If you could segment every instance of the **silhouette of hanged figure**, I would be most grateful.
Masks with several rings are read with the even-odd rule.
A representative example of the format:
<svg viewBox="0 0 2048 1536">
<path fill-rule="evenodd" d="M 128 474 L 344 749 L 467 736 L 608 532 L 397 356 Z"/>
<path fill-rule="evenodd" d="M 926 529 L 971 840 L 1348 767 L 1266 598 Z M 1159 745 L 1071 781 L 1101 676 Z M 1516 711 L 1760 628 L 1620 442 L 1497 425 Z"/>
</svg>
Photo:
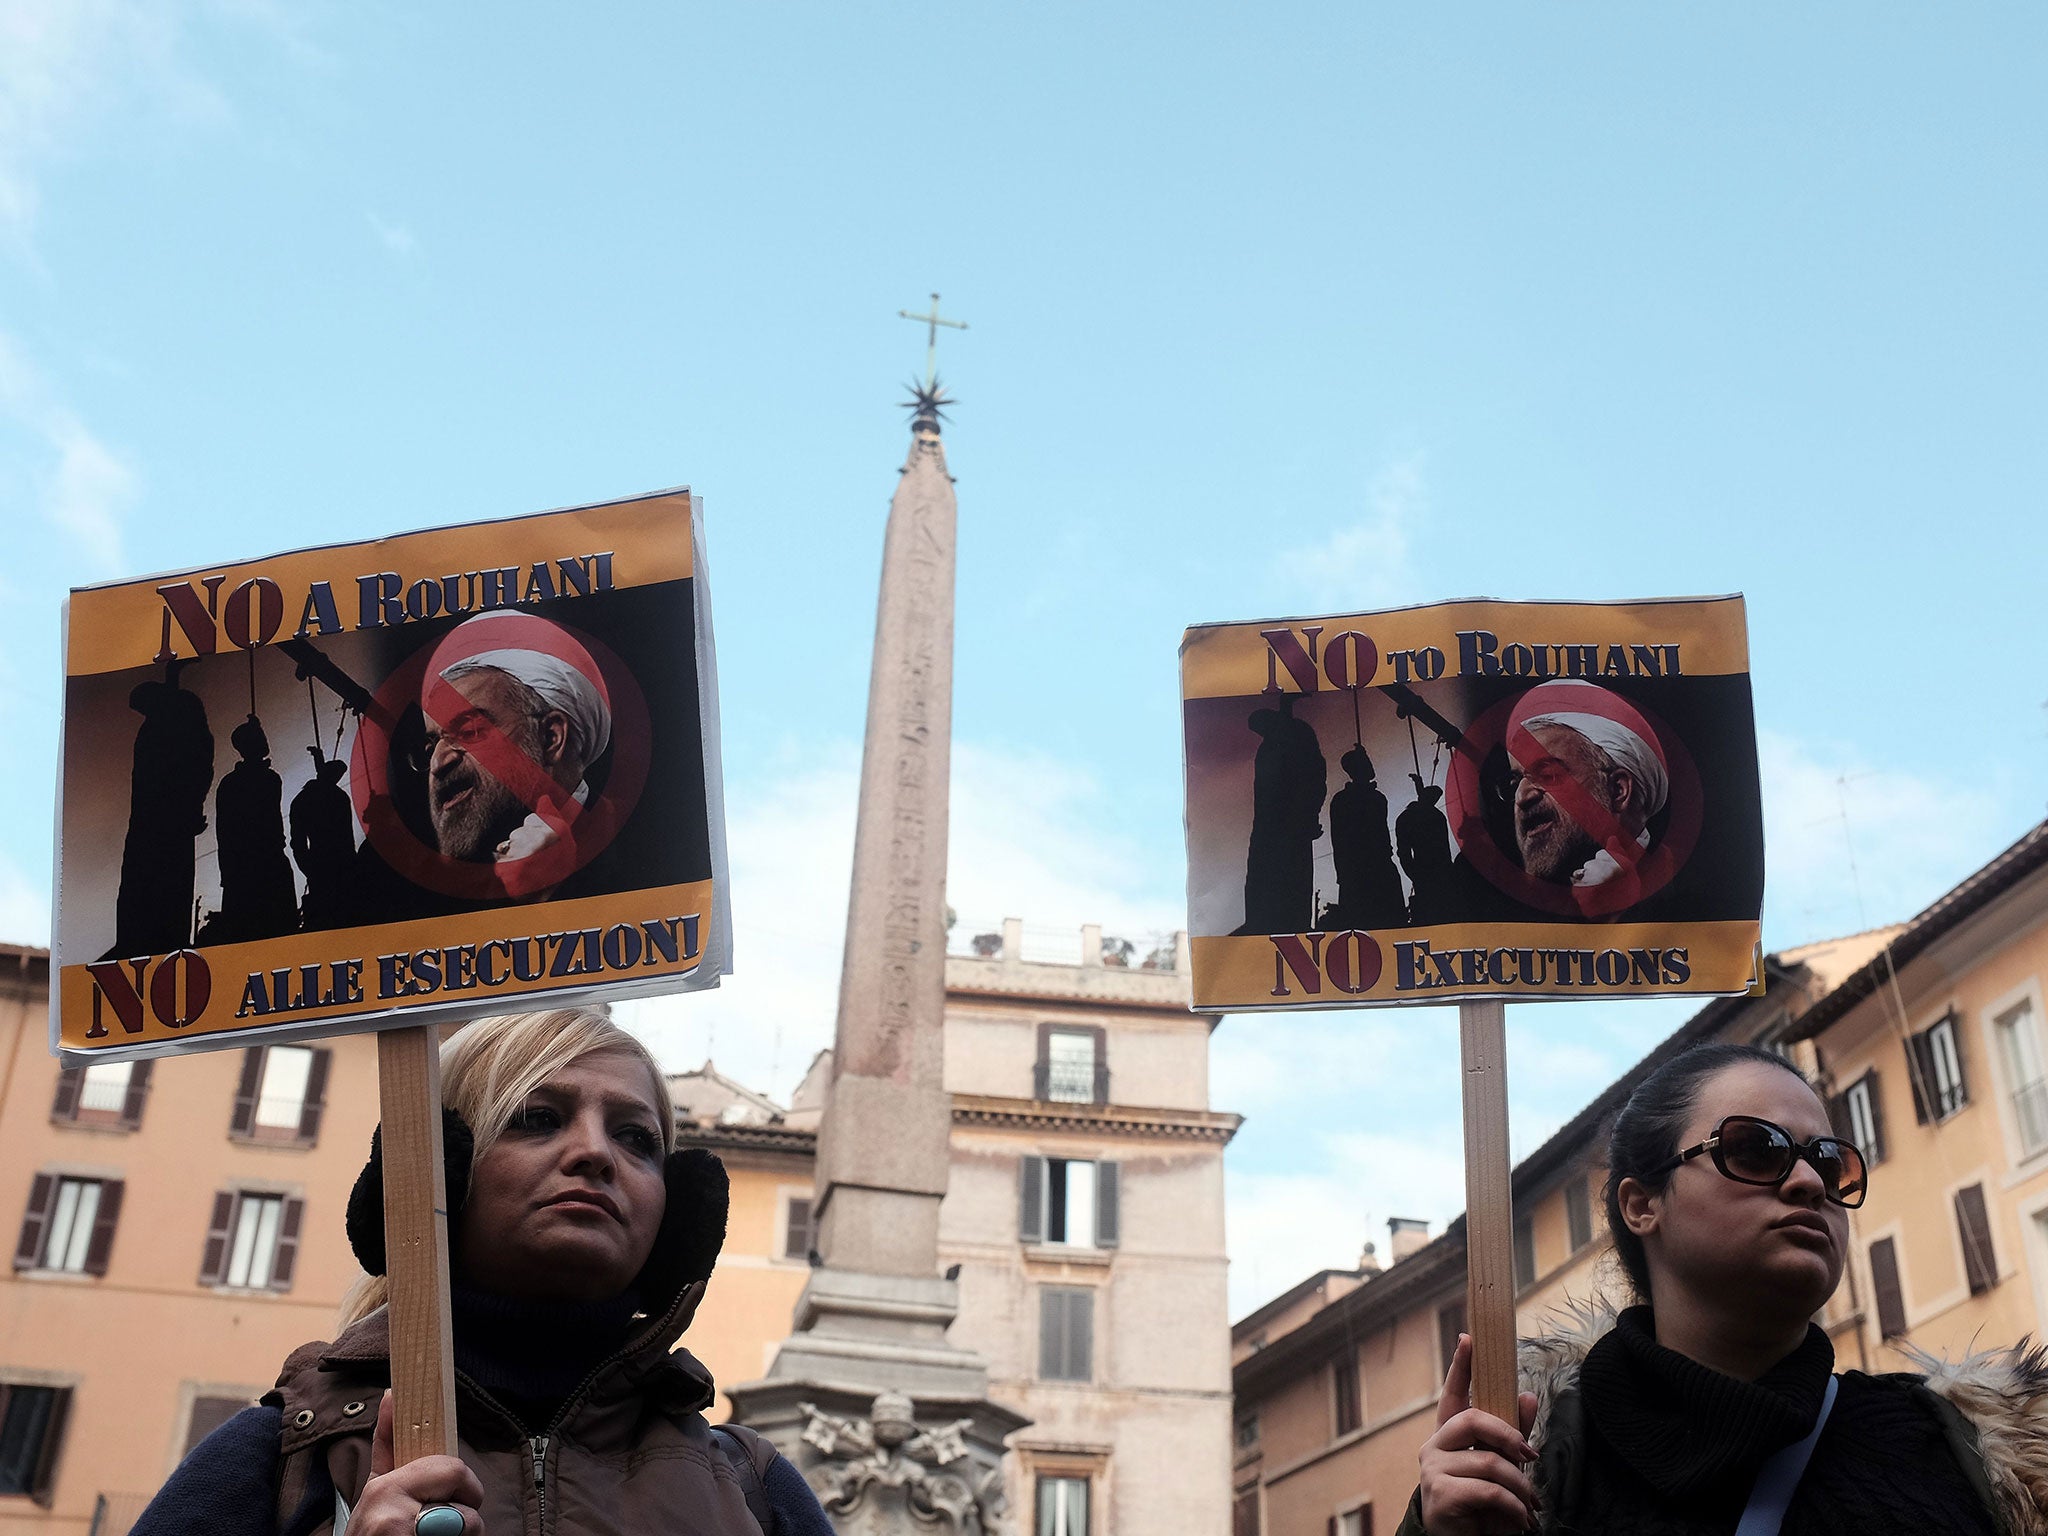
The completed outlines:
<svg viewBox="0 0 2048 1536">
<path fill-rule="evenodd" d="M 307 749 L 315 760 L 315 774 L 293 798 L 289 813 L 292 858 L 305 879 L 306 894 L 301 911 L 307 931 L 347 926 L 354 921 L 358 905 L 355 898 L 356 842 L 351 796 L 339 785 L 347 766 L 341 759 L 328 759 L 317 745 Z"/>
<path fill-rule="evenodd" d="M 220 781 L 215 800 L 216 834 L 222 895 L 219 915 L 206 926 L 205 943 L 237 942 L 274 936 L 296 930 L 298 923 L 296 891 L 286 853 L 281 778 L 269 764 L 267 737 L 253 712 L 231 734 L 231 742 L 242 760 Z"/>
<path fill-rule="evenodd" d="M 1425 783 L 1419 774 L 1409 774 L 1418 796 L 1398 817 L 1395 825 L 1399 860 L 1412 886 L 1408 920 L 1418 926 L 1456 919 L 1455 886 L 1448 822 L 1440 807 L 1444 791 L 1438 786 Z"/>
<path fill-rule="evenodd" d="M 1313 845 L 1322 832 L 1321 813 L 1327 789 L 1327 764 L 1312 726 L 1293 717 L 1294 695 L 1282 695 L 1277 708 L 1257 708 L 1246 724 L 1263 738 L 1254 759 L 1253 810 L 1245 883 L 1245 920 L 1239 934 L 1297 933 L 1309 931 L 1314 921 Z"/>
<path fill-rule="evenodd" d="M 215 745 L 202 699 L 177 685 L 181 661 L 167 663 L 165 679 L 143 681 L 130 692 L 129 706 L 143 717 L 133 747 L 130 817 L 123 848 L 120 882 L 115 903 L 115 943 L 102 959 L 170 954 L 191 944 L 194 916 L 196 836 L 206 827 L 205 798 L 213 781 Z"/>
<path fill-rule="evenodd" d="M 1322 927 L 1332 931 L 1350 928 L 1372 930 L 1401 927 L 1406 919 L 1404 893 L 1396 863 L 1386 795 L 1378 788 L 1372 760 L 1361 744 L 1345 752 L 1339 760 L 1350 781 L 1331 798 L 1329 809 L 1330 838 L 1338 886 L 1338 902 L 1324 913 Z"/>
</svg>

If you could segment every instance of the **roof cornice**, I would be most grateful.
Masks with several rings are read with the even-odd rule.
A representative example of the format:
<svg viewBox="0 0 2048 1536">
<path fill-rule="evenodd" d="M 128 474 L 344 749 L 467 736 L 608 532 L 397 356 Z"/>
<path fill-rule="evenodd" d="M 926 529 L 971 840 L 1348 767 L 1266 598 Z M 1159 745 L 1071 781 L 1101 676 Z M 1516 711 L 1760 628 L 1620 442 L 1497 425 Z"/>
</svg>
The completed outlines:
<svg viewBox="0 0 2048 1536">
<path fill-rule="evenodd" d="M 1242 1116 L 1226 1112 L 1152 1109 L 1112 1105 L 1059 1104 L 999 1097 L 955 1094 L 953 1101 L 954 1124 L 1034 1130 L 1082 1131 L 1087 1133 L 1228 1143 L 1242 1123 Z"/>
</svg>

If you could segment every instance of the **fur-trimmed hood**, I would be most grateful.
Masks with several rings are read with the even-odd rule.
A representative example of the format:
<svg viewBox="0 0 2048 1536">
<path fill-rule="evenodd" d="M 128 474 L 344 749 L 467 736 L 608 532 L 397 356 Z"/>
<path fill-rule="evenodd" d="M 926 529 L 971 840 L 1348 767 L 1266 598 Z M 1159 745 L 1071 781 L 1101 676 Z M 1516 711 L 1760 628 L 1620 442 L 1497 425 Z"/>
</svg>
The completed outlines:
<svg viewBox="0 0 2048 1536">
<path fill-rule="evenodd" d="M 1957 1411 L 1975 1432 L 1995 1512 L 2008 1536 L 2048 1536 L 2048 1348 L 2025 1339 L 2010 1348 L 1974 1352 L 1952 1362 L 1906 1346 L 1898 1346 L 1918 1368 L 1919 1379 L 1930 1392 Z M 1573 1300 L 1553 1315 L 1554 1331 L 1520 1341 L 1519 1350 L 1521 1389 L 1536 1393 L 1539 1407 L 1530 1441 L 1541 1453 L 1557 1397 L 1576 1384 L 1580 1368 L 1593 1344 L 1613 1327 L 1618 1313 L 1605 1300 Z"/>
</svg>

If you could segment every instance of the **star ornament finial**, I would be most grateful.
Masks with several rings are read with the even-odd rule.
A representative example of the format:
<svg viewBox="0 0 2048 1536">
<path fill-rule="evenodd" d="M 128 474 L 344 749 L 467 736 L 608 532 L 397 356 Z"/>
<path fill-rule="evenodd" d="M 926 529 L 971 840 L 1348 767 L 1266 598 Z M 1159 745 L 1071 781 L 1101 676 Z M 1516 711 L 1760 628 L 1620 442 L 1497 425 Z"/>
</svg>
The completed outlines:
<svg viewBox="0 0 2048 1536">
<path fill-rule="evenodd" d="M 913 413 L 913 426 L 929 422 L 935 430 L 941 422 L 947 419 L 943 409 L 958 402 L 946 392 L 942 383 L 935 376 L 927 384 L 913 380 L 907 385 L 911 398 L 900 403 Z"/>
</svg>

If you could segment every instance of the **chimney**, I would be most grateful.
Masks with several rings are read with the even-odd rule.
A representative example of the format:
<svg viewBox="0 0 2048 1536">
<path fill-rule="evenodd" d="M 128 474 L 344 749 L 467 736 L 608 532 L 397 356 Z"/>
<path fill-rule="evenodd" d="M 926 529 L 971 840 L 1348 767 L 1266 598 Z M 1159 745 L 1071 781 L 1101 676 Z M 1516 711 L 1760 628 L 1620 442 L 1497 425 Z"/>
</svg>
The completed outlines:
<svg viewBox="0 0 2048 1536">
<path fill-rule="evenodd" d="M 1388 1220 L 1390 1236 L 1391 1262 L 1398 1264 L 1429 1244 L 1428 1221 L 1413 1218 L 1393 1217 Z"/>
</svg>

